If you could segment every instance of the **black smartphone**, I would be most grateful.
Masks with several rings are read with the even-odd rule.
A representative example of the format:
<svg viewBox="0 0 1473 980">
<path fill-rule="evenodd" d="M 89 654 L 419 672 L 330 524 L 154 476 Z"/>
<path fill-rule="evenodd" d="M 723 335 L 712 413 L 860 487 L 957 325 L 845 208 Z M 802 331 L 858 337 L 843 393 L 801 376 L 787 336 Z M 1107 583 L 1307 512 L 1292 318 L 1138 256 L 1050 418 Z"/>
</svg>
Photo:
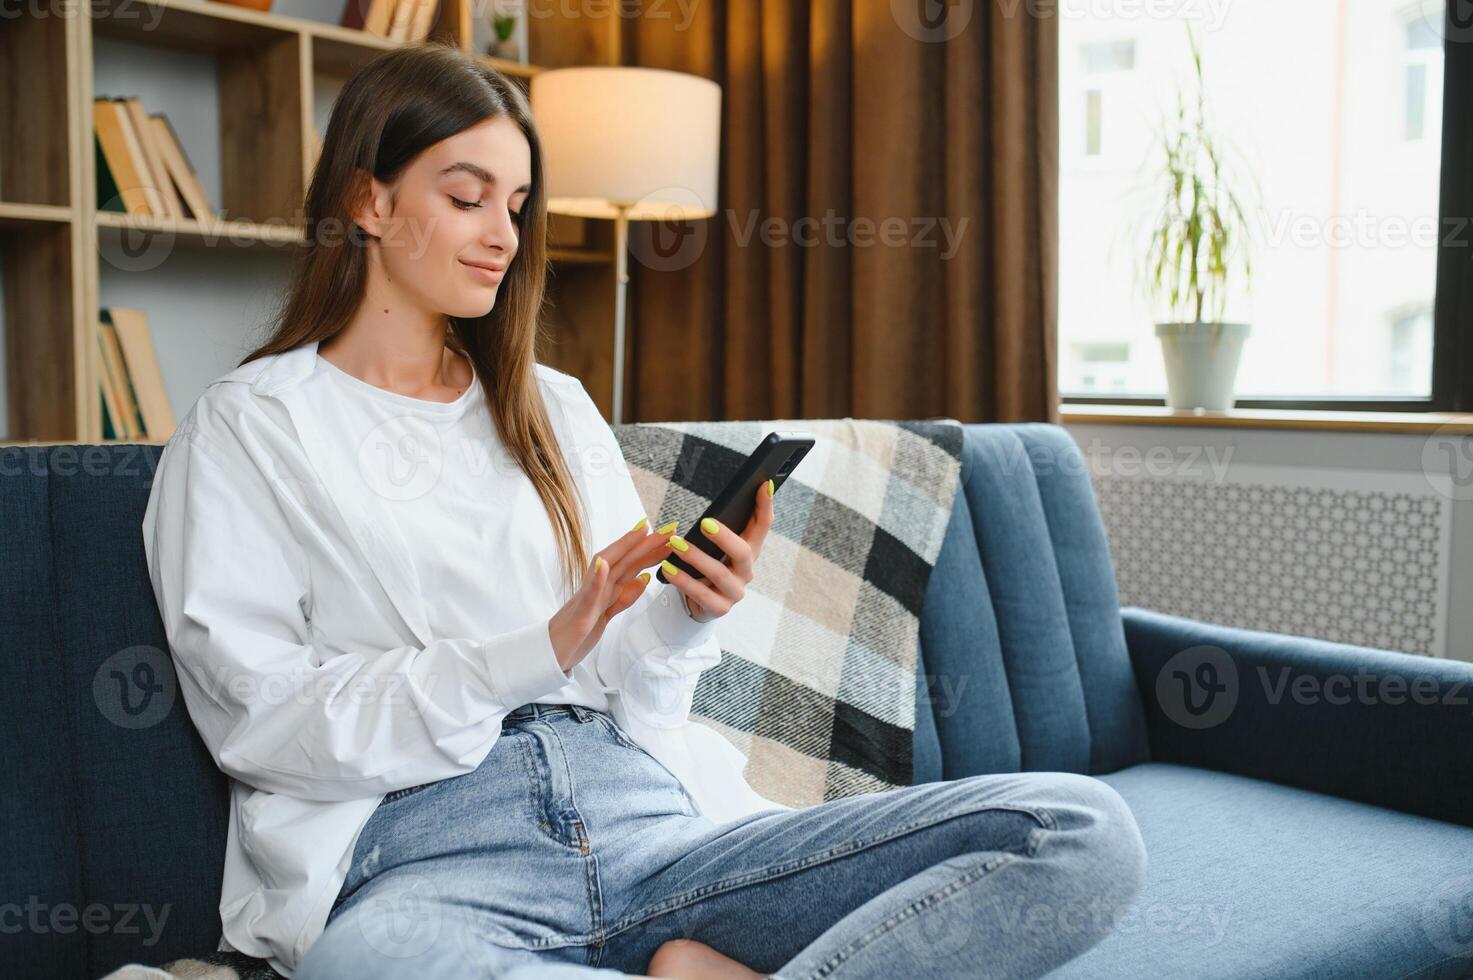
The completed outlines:
<svg viewBox="0 0 1473 980">
<path fill-rule="evenodd" d="M 744 530 L 755 509 L 755 496 L 759 486 L 772 479 L 774 496 L 792 471 L 816 443 L 813 435 L 800 431 L 774 431 L 767 434 L 711 503 L 702 516 L 681 535 L 690 545 L 719 560 L 725 559 L 726 554 L 715 542 L 699 530 L 701 520 L 709 516 L 739 534 Z M 681 552 L 672 551 L 667 560 L 684 574 L 690 574 L 699 580 L 705 577 L 682 559 Z M 655 575 L 662 582 L 669 582 L 662 566 Z"/>
</svg>

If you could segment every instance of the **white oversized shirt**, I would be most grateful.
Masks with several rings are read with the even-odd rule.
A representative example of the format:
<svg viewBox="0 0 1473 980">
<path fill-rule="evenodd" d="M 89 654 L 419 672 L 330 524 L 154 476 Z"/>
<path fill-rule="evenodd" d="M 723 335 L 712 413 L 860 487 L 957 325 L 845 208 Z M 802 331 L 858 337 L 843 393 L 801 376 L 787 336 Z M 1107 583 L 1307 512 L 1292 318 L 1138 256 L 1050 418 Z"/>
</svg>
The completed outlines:
<svg viewBox="0 0 1473 980">
<path fill-rule="evenodd" d="M 594 649 L 567 673 L 559 667 L 548 631 L 548 619 L 568 600 L 551 523 L 534 489 L 500 443 L 477 381 L 454 403 L 435 403 L 382 390 L 335 368 L 311 343 L 249 362 L 211 383 L 187 413 L 160 455 L 142 527 L 148 567 L 186 709 L 217 764 L 231 779 L 231 803 L 221 903 L 222 947 L 261 957 L 289 977 L 321 931 L 347 871 L 357 836 L 385 793 L 473 771 L 495 744 L 506 713 L 528 701 L 581 703 L 601 708 L 682 782 L 703 815 L 717 822 L 784 806 L 758 795 L 742 777 L 746 758 L 721 734 L 688 718 L 696 681 L 721 656 L 715 625 L 691 620 L 675 586 L 653 580 L 635 604 L 612 620 Z M 577 378 L 536 363 L 534 377 L 585 506 L 591 551 L 628 532 L 645 511 L 613 433 Z"/>
<path fill-rule="evenodd" d="M 383 389 L 344 371 L 318 354 L 318 368 L 326 372 L 339 392 L 322 421 L 341 436 L 327 444 L 334 466 L 358 470 L 366 492 L 377 494 L 401 539 L 416 543 L 408 549 L 410 582 L 424 600 L 430 628 L 440 637 L 477 636 L 523 618 L 563 587 L 553 525 L 532 484 L 518 468 L 497 437 L 478 376 L 455 401 L 447 403 L 414 398 Z M 572 680 L 530 701 L 546 703 L 576 703 L 606 711 L 609 705 L 589 657 L 572 668 Z M 687 629 L 685 642 L 694 647 L 711 629 Z"/>
</svg>

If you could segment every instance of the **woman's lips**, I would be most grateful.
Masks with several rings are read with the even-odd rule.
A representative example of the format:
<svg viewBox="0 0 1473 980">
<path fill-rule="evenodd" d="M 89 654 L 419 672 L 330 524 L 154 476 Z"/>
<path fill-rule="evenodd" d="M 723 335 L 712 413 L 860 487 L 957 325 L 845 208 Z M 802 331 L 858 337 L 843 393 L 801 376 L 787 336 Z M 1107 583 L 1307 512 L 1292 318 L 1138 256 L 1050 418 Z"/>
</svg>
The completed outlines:
<svg viewBox="0 0 1473 980">
<path fill-rule="evenodd" d="M 505 270 L 495 270 L 461 261 L 461 263 L 473 277 L 484 283 L 493 285 L 501 282 L 505 274 Z"/>
</svg>

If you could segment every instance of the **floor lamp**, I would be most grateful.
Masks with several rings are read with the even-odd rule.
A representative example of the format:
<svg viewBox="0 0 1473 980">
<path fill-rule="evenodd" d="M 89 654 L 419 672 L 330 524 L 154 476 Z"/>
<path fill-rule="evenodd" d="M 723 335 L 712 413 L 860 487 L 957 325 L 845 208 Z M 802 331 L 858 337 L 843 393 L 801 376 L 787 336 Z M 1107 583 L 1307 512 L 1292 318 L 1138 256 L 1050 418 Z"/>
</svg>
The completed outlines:
<svg viewBox="0 0 1473 980">
<path fill-rule="evenodd" d="M 709 79 L 662 69 L 604 66 L 543 70 L 531 77 L 530 102 L 541 140 L 549 210 L 558 214 L 614 220 L 616 276 L 612 423 L 623 422 L 626 287 L 628 282 L 628 222 L 642 220 L 694 220 L 716 214 L 721 88 Z"/>
</svg>

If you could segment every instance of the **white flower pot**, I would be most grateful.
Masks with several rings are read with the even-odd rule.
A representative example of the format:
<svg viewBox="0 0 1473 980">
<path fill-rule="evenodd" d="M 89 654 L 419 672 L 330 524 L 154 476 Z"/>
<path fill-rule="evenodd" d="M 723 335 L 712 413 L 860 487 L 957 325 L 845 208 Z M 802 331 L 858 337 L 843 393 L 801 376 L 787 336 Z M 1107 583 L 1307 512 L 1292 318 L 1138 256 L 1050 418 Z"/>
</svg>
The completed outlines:
<svg viewBox="0 0 1473 980">
<path fill-rule="evenodd" d="M 1224 412 L 1233 406 L 1235 382 L 1244 341 L 1251 330 L 1247 323 L 1198 323 L 1164 323 L 1156 325 L 1156 333 L 1161 341 L 1167 381 L 1167 406 L 1174 409 L 1201 409 Z"/>
</svg>

